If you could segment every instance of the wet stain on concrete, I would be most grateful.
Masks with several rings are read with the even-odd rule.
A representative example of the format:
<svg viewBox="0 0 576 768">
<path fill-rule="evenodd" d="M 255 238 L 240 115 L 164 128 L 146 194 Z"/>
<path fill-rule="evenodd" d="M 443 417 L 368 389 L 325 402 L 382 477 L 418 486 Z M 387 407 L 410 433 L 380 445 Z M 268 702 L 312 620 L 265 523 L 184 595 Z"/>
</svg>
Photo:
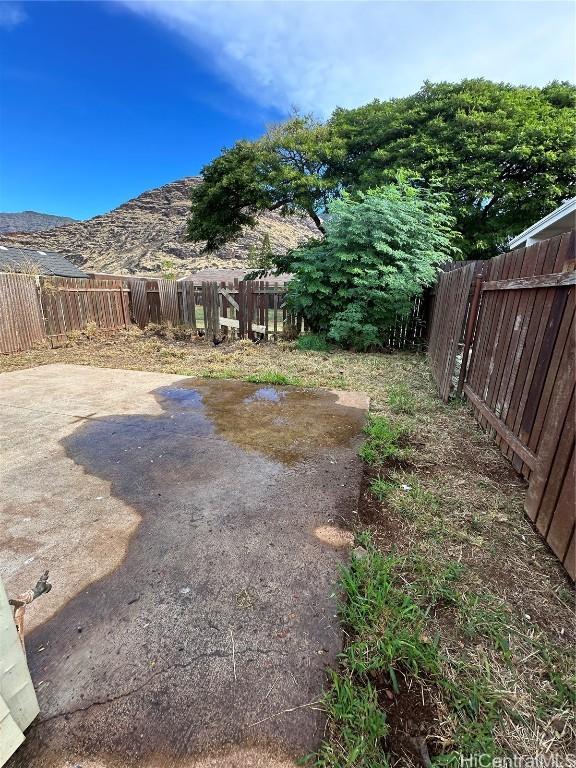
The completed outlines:
<svg viewBox="0 0 576 768">
<path fill-rule="evenodd" d="M 138 764 L 153 755 L 180 759 L 231 744 L 270 746 L 291 755 L 307 753 L 322 736 L 322 714 L 301 705 L 319 698 L 325 665 L 334 661 L 341 644 L 332 595 L 336 569 L 342 555 L 313 535 L 335 508 L 352 507 L 357 499 L 361 468 L 351 449 L 364 421 L 365 408 L 340 404 L 334 392 L 264 387 L 243 382 L 186 380 L 154 391 L 163 413 L 103 417 L 85 421 L 62 441 L 66 454 L 89 473 L 111 482 L 111 493 L 135 509 L 142 518 L 119 569 L 92 584 L 28 637 L 29 666 L 38 687 L 42 716 L 13 762 L 14 766 L 45 766 L 42 754 L 117 755 L 127 764 Z M 238 594 L 250 594 L 250 607 L 238 599 Z"/>
<path fill-rule="evenodd" d="M 158 401 L 168 411 L 176 407 L 197 411 L 196 428 L 200 428 L 200 418 L 209 421 L 203 426 L 207 430 L 212 429 L 215 433 L 246 450 L 255 451 L 286 464 L 294 464 L 313 455 L 318 446 L 327 447 L 345 444 L 358 432 L 358 408 L 342 405 L 335 407 L 337 395 L 327 390 L 315 390 L 290 387 L 262 386 L 240 381 L 186 379 L 179 383 L 157 390 Z"/>
<path fill-rule="evenodd" d="M 330 525 L 324 525 L 316 528 L 314 531 L 315 536 L 320 540 L 325 543 L 336 548 L 343 548 L 352 547 L 354 543 L 354 534 L 350 531 L 345 530 L 339 527 Z"/>
</svg>

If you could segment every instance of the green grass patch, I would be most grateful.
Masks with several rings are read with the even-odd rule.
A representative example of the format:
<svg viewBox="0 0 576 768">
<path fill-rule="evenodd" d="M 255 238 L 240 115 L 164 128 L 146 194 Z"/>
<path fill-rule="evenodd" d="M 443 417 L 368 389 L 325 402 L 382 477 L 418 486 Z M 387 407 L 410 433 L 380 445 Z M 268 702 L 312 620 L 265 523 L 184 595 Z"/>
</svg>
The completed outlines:
<svg viewBox="0 0 576 768">
<path fill-rule="evenodd" d="M 269 370 L 251 374 L 245 377 L 246 381 L 253 383 L 276 385 L 281 385 L 302 386 L 302 382 L 299 378 L 288 376 L 276 371 Z"/>
<path fill-rule="evenodd" d="M 217 379 L 235 379 L 240 377 L 242 375 L 237 371 L 232 369 L 228 369 L 210 370 L 210 369 L 202 373 L 202 378 Z"/>
<path fill-rule="evenodd" d="M 342 571 L 341 582 L 346 598 L 341 607 L 341 620 L 353 630 L 355 639 L 349 643 L 343 654 L 346 666 L 351 672 L 361 675 L 376 671 L 385 671 L 393 689 L 398 693 L 397 674 L 408 672 L 418 677 L 438 673 L 438 655 L 436 643 L 426 636 L 425 627 L 426 617 L 424 612 L 407 591 L 401 588 L 398 581 L 399 559 L 393 555 L 384 555 L 368 544 L 367 556 L 353 559 L 351 565 Z"/>
<path fill-rule="evenodd" d="M 387 477 L 378 476 L 371 483 L 370 488 L 375 497 L 386 503 L 388 508 L 396 512 L 403 517 L 412 520 L 429 521 L 431 517 L 435 517 L 440 513 L 442 506 L 442 500 L 438 495 L 425 488 L 416 475 L 412 473 L 391 472 Z"/>
<path fill-rule="evenodd" d="M 300 350 L 307 351 L 325 352 L 330 350 L 330 346 L 327 341 L 326 338 L 320 335 L 311 334 L 299 335 L 296 344 L 296 348 Z"/>
<path fill-rule="evenodd" d="M 397 414 L 412 415 L 416 412 L 416 399 L 413 393 L 404 385 L 398 385 L 391 388 L 388 395 L 388 403 L 393 413 Z"/>
<path fill-rule="evenodd" d="M 370 682 L 360 683 L 349 676 L 344 676 L 332 671 L 330 675 L 330 689 L 324 700 L 324 705 L 328 716 L 332 731 L 337 737 L 323 743 L 312 764 L 318 768 L 385 768 L 389 765 L 381 747 L 381 740 L 389 733 L 386 719 L 378 704 L 377 691 Z"/>
<path fill-rule="evenodd" d="M 410 432 L 404 425 L 392 422 L 383 416 L 370 416 L 364 430 L 367 437 L 359 452 L 360 457 L 369 464 L 376 466 L 382 465 L 391 460 L 400 461 L 404 460 L 408 457 L 410 452 L 407 444 Z"/>
<path fill-rule="evenodd" d="M 493 758 L 504 754 L 494 739 L 505 712 L 509 717 L 520 716 L 509 707 L 492 672 L 491 652 L 507 666 L 510 656 L 509 636 L 511 619 L 494 596 L 460 590 L 465 568 L 456 561 L 431 563 L 423 557 L 383 554 L 374 546 L 369 535 L 365 534 L 357 538 L 366 551 L 359 556 L 353 556 L 350 565 L 342 570 L 340 581 L 342 596 L 340 614 L 349 641 L 340 658 L 341 671 L 330 675 L 330 688 L 324 702 L 330 725 L 330 736 L 314 758 L 314 765 L 323 768 L 345 768 L 355 766 L 388 766 L 392 761 L 384 746 L 388 728 L 385 714 L 374 691 L 374 679 L 389 687 L 397 695 L 402 695 L 401 681 L 417 680 L 426 687 L 433 688 L 443 701 L 452 730 L 443 752 L 434 757 L 434 765 L 457 766 L 461 755 L 484 754 Z M 446 655 L 437 636 L 430 628 L 430 616 L 441 602 L 449 607 L 463 635 L 476 640 L 488 640 L 488 651 L 478 644 L 472 665 L 465 648 L 458 654 L 453 647 Z M 551 690 L 568 700 L 569 685 L 562 675 L 551 681 Z"/>
<path fill-rule="evenodd" d="M 381 501 L 387 500 L 392 493 L 396 490 L 396 484 L 380 476 L 373 479 L 370 484 L 370 489 L 373 495 Z"/>
</svg>

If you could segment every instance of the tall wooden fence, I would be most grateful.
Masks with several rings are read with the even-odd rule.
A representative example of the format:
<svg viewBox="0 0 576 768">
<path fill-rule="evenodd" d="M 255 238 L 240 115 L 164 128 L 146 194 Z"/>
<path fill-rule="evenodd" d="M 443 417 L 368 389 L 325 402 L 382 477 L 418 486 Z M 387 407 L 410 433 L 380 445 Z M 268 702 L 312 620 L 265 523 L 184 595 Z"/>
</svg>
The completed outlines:
<svg viewBox="0 0 576 768">
<path fill-rule="evenodd" d="M 462 365 L 458 378 L 479 422 L 494 438 L 502 451 L 529 483 L 525 506 L 526 512 L 572 577 L 576 579 L 575 506 L 575 409 L 574 405 L 576 344 L 575 307 L 576 276 L 574 258 L 576 236 L 574 232 L 507 253 L 490 260 L 466 299 L 460 293 L 460 303 L 453 300 L 453 273 L 441 276 L 430 343 L 432 372 L 442 396 L 448 398 L 447 378 L 455 380 L 453 349 L 463 340 Z"/>
</svg>

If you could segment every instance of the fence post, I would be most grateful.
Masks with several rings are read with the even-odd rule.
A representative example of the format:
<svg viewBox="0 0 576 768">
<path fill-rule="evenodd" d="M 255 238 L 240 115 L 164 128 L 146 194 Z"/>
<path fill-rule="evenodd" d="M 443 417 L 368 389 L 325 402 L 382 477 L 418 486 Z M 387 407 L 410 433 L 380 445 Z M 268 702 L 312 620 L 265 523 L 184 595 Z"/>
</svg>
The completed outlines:
<svg viewBox="0 0 576 768">
<path fill-rule="evenodd" d="M 465 335 L 464 345 L 462 355 L 462 360 L 456 392 L 457 397 L 461 396 L 466 377 L 469 359 L 470 348 L 473 340 L 477 322 L 479 305 L 483 280 L 482 276 L 477 276 L 475 280 L 474 290 L 469 310 Z"/>
</svg>

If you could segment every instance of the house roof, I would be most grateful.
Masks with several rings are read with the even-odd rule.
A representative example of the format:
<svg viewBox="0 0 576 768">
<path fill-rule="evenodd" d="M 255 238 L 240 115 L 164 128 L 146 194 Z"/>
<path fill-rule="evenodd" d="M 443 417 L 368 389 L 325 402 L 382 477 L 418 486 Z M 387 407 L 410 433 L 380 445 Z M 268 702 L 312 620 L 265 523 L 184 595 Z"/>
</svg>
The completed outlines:
<svg viewBox="0 0 576 768">
<path fill-rule="evenodd" d="M 88 274 L 81 270 L 58 253 L 49 251 L 44 251 L 18 247 L 0 245 L 0 271 L 7 270 L 18 272 L 32 270 L 38 274 L 77 278 L 87 278 Z"/>
<path fill-rule="evenodd" d="M 513 249 L 562 234 L 575 228 L 576 224 L 576 196 L 566 201 L 556 209 L 529 227 L 509 242 L 509 247 Z"/>
</svg>

